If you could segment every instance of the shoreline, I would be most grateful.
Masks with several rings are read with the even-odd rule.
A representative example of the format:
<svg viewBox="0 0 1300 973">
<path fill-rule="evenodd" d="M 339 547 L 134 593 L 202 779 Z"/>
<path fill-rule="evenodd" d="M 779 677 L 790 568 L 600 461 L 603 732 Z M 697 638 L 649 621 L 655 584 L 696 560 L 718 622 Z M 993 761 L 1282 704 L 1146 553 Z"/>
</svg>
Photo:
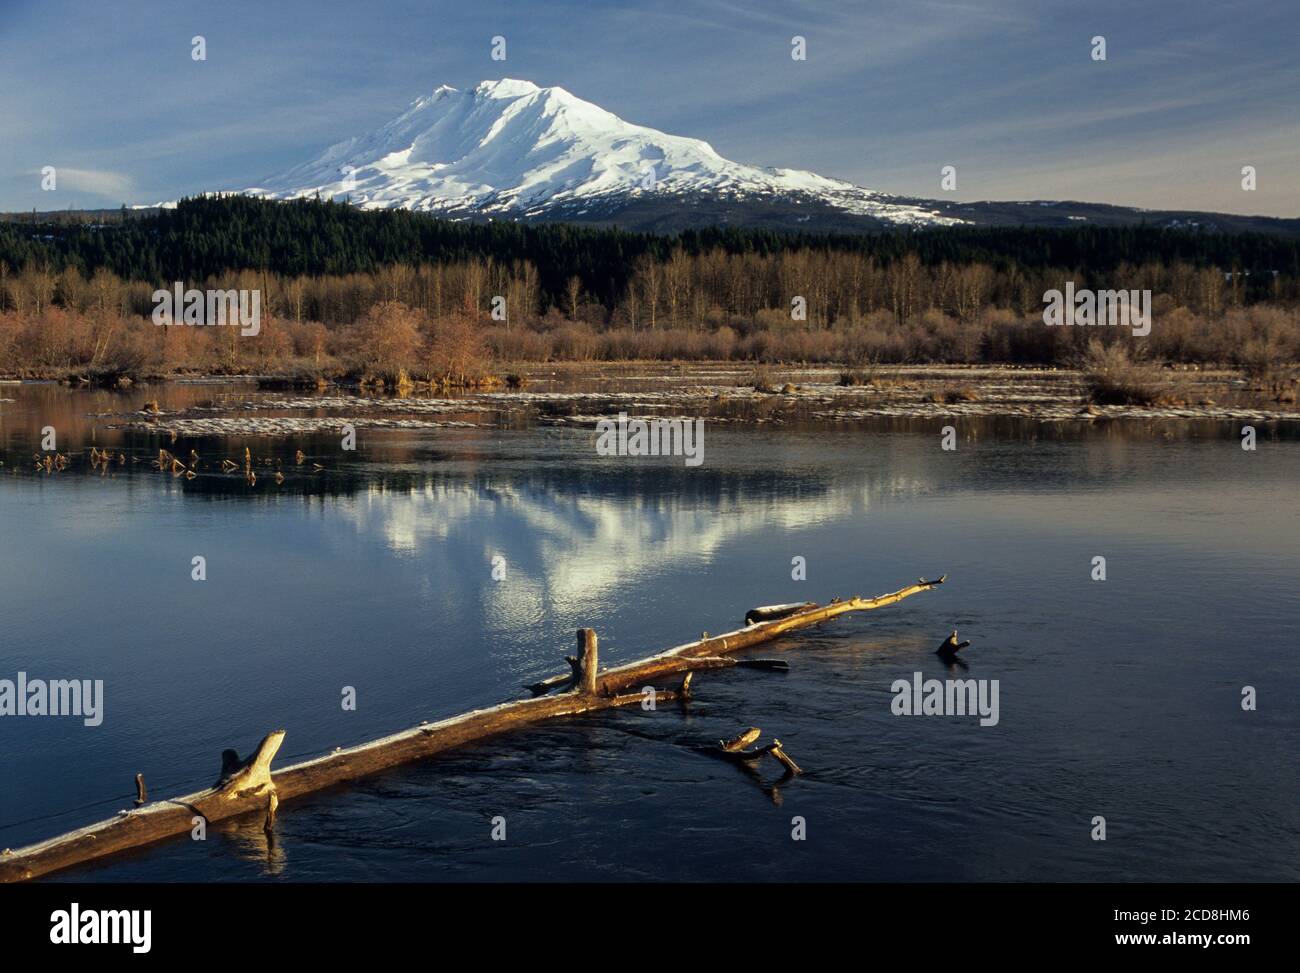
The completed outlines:
<svg viewBox="0 0 1300 973">
<path fill-rule="evenodd" d="M 685 366 L 654 363 L 516 365 L 523 386 L 447 390 L 381 391 L 357 385 L 301 390 L 267 387 L 265 376 L 196 376 L 175 380 L 174 386 L 248 389 L 248 393 L 172 410 L 151 400 L 144 409 L 99 411 L 88 417 L 108 421 L 108 428 L 167 433 L 179 436 L 228 435 L 288 436 L 335 430 L 343 424 L 380 429 L 495 428 L 516 421 L 559 427 L 586 426 L 624 412 L 629 418 L 703 418 L 713 423 L 743 425 L 821 424 L 838 425 L 881 418 L 923 419 L 1014 418 L 1048 422 L 1092 422 L 1126 418 L 1234 422 L 1300 422 L 1300 410 L 1294 404 L 1270 401 L 1235 370 L 1168 371 L 1172 394 L 1153 405 L 1088 403 L 1080 371 L 1055 368 L 932 365 L 880 366 L 861 376 L 861 383 L 845 383 L 845 369 L 800 366 L 763 368 L 766 385 L 755 387 L 755 370 L 722 361 Z"/>
</svg>

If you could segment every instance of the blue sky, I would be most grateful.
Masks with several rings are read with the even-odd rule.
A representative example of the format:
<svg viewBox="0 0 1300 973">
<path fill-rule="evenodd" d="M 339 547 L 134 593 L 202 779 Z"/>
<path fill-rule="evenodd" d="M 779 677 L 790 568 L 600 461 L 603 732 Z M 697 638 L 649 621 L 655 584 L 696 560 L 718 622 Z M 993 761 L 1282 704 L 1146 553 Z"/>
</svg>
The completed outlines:
<svg viewBox="0 0 1300 973">
<path fill-rule="evenodd" d="M 707 140 L 723 155 L 743 162 L 804 168 L 894 193 L 964 199 L 1079 199 L 1141 206 L 1300 216 L 1300 27 L 1295 0 L 1068 2 L 984 0 L 816 3 L 793 0 L 718 0 L 655 2 L 335 0 L 0 0 L 0 209 L 64 209 L 172 199 L 191 192 L 245 186 L 315 155 L 333 141 L 377 127 L 441 83 L 462 87 L 505 76 L 559 85 L 633 122 Z M 39 171 L 50 164 L 60 172 L 57 192 L 42 192 Z M 939 169 L 957 166 L 958 192 L 942 193 Z M 507 61 L 490 60 L 490 40 L 497 33 L 507 38 Z M 807 38 L 807 61 L 792 61 L 789 42 L 796 33 Z M 1257 167 L 1258 190 L 1241 190 L 1243 165 Z M 192 36 L 206 37 L 208 60 L 191 60 Z M 1090 39 L 1106 37 L 1107 61 L 1090 59 Z"/>
</svg>

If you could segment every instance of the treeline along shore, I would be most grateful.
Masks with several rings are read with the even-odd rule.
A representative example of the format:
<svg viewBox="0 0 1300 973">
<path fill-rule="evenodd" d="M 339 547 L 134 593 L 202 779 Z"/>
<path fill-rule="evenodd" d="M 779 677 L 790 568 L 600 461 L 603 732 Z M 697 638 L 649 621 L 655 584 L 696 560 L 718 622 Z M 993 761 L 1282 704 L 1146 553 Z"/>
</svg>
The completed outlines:
<svg viewBox="0 0 1300 973">
<path fill-rule="evenodd" d="M 94 222 L 18 219 L 0 222 L 0 376 L 98 380 L 194 374 L 264 374 L 318 382 L 348 377 L 400 383 L 409 377 L 452 384 L 481 382 L 510 362 L 676 360 L 725 360 L 761 363 L 1000 363 L 1072 365 L 1101 348 L 1152 362 L 1230 366 L 1257 373 L 1300 360 L 1300 240 L 1282 235 L 1212 233 L 1151 227 L 961 228 L 837 235 L 720 228 L 666 236 L 567 225 L 450 221 L 404 211 L 362 211 L 345 204 L 308 199 L 289 203 L 225 196 L 193 199 L 148 215 L 117 214 Z M 1043 318 L 1045 295 L 1065 287 L 1150 293 L 1151 330 L 1142 338 L 1123 327 L 1048 327 Z M 261 321 L 254 328 L 157 326 L 158 292 L 185 289 L 255 293 Z"/>
</svg>

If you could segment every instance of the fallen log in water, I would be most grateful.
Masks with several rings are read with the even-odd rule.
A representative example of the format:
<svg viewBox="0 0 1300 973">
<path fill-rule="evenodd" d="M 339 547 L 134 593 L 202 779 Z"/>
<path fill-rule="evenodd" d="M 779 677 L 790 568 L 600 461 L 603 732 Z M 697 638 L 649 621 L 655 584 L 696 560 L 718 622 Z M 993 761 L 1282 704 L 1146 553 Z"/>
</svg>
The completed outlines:
<svg viewBox="0 0 1300 973">
<path fill-rule="evenodd" d="M 192 831 L 196 825 L 251 812 L 263 813 L 269 830 L 280 803 L 497 734 L 547 720 L 641 703 L 653 692 L 656 703 L 689 698 L 691 679 L 695 671 L 743 665 L 726 654 L 776 639 L 786 633 L 814 626 L 846 613 L 881 608 L 945 582 L 946 576 L 873 598 L 836 599 L 824 607 L 809 603 L 770 621 L 759 621 L 728 633 L 681 645 L 655 656 L 599 671 L 597 634 L 588 628 L 577 631 L 578 656 L 568 657 L 573 671 L 530 686 L 538 695 L 426 724 L 272 772 L 269 767 L 285 736 L 284 729 L 267 734 L 250 758 L 242 761 L 232 749 L 223 752 L 221 776 L 212 788 L 184 796 L 149 803 L 109 819 L 25 848 L 0 852 L 0 882 L 22 881 Z M 776 742 L 755 754 L 771 753 L 793 773 L 800 772 Z M 677 691 L 655 690 L 650 684 L 674 676 L 683 676 Z M 754 660 L 756 668 L 783 669 L 780 660 Z M 544 695 L 560 685 L 571 685 L 569 692 Z M 737 751 L 753 740 L 739 741 Z"/>
</svg>

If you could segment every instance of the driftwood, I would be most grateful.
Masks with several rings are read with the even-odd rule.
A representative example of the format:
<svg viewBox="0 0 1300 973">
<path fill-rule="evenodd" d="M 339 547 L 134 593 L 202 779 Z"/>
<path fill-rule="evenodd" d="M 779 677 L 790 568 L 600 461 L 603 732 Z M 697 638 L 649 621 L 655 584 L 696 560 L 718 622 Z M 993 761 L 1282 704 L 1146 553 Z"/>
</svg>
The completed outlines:
<svg viewBox="0 0 1300 973">
<path fill-rule="evenodd" d="M 272 772 L 270 764 L 284 739 L 284 729 L 267 734 L 249 759 L 241 761 L 233 750 L 224 752 L 220 779 L 210 789 L 120 812 L 113 818 L 24 848 L 0 851 L 0 882 L 21 881 L 189 832 L 200 819 L 211 822 L 251 812 L 265 813 L 265 827 L 270 830 L 281 802 L 364 777 L 471 742 L 543 721 L 642 703 L 653 692 L 655 703 L 689 699 L 691 677 L 695 671 L 736 666 L 728 654 L 849 613 L 884 607 L 943 583 L 946 576 L 869 599 L 836 600 L 825 606 L 812 605 L 774 620 L 755 623 L 723 635 L 703 638 L 648 658 L 599 671 L 596 633 L 588 629 L 578 631 L 579 656 L 570 660 L 573 672 L 537 683 L 541 692 L 570 683 L 571 691 L 509 702 L 423 725 Z M 800 772 L 776 741 L 763 750 L 782 762 L 790 773 Z M 678 691 L 654 689 L 651 684 L 669 677 L 682 677 Z M 758 660 L 766 669 L 784 665 L 770 660 Z"/>
<path fill-rule="evenodd" d="M 741 751 L 750 744 L 756 741 L 761 734 L 761 730 L 756 727 L 752 727 L 728 741 L 720 741 L 719 745 L 724 752 L 731 753 L 736 753 Z"/>
<path fill-rule="evenodd" d="M 774 738 L 773 742 L 766 748 L 768 753 L 775 758 L 784 766 L 788 773 L 796 775 L 802 774 L 802 770 L 784 751 L 780 740 Z"/>
<path fill-rule="evenodd" d="M 803 771 L 783 749 L 780 740 L 774 738 L 771 744 L 757 749 L 745 749 L 762 735 L 758 727 L 751 727 L 729 741 L 719 741 L 717 755 L 733 761 L 753 762 L 766 755 L 770 755 L 781 763 L 789 775 L 800 775 Z"/>
</svg>

